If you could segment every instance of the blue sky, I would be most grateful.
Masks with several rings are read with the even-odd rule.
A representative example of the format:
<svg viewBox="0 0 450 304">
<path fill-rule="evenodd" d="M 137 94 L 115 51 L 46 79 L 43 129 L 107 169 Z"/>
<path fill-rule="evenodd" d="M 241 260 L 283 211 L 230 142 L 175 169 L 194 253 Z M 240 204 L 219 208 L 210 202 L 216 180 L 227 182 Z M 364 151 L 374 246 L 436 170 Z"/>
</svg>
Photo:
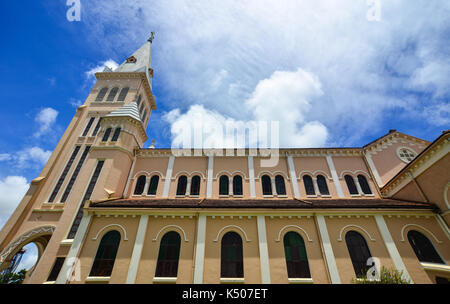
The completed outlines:
<svg viewBox="0 0 450 304">
<path fill-rule="evenodd" d="M 0 86 L 1 111 L 0 122 L 0 227 L 27 190 L 29 182 L 37 176 L 75 113 L 76 106 L 85 100 L 94 82 L 92 72 L 106 65 L 119 64 L 146 41 L 151 31 L 157 32 L 152 51 L 152 62 L 155 73 L 153 88 L 158 110 L 152 113 L 148 130 L 149 140 L 156 139 L 156 147 L 168 147 L 179 139 L 182 131 L 194 121 L 203 121 L 208 131 L 215 125 L 228 122 L 238 126 L 249 121 L 280 120 L 280 145 L 289 147 L 361 146 L 393 129 L 431 141 L 450 125 L 450 17 L 450 1 L 371 0 L 313 1 L 287 0 L 209 1 L 165 0 L 101 0 L 95 1 L 81 0 L 81 22 L 69 22 L 65 15 L 69 8 L 65 0 L 21 1 L 0 1 L 0 23 L 2 34 Z M 217 134 L 212 130 L 206 137 L 215 138 Z"/>
</svg>

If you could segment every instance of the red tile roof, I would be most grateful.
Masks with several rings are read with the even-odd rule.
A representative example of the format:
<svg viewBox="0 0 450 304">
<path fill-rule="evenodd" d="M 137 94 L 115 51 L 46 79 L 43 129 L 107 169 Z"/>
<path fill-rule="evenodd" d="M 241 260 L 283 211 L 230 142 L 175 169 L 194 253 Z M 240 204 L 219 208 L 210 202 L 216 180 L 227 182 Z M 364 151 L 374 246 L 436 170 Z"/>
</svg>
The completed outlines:
<svg viewBox="0 0 450 304">
<path fill-rule="evenodd" d="M 122 199 L 99 202 L 91 202 L 90 208 L 238 208 L 236 209 L 249 208 L 288 209 L 302 209 L 343 208 L 349 209 L 354 208 L 360 209 L 363 208 L 376 209 L 381 208 L 386 209 L 434 209 L 435 206 L 427 203 L 406 201 L 390 199 L 309 199 L 305 200 L 285 199 L 272 200 L 258 199 L 197 199 L 182 198 L 180 199 Z"/>
</svg>

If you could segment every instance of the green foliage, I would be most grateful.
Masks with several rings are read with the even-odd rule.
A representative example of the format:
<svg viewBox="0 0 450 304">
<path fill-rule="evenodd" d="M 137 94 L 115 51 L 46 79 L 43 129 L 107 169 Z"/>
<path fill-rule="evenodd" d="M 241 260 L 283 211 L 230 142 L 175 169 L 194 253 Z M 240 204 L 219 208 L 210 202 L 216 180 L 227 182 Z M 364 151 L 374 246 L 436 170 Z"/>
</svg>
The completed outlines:
<svg viewBox="0 0 450 304">
<path fill-rule="evenodd" d="M 403 277 L 403 271 L 399 271 L 394 269 L 389 269 L 383 266 L 382 267 L 380 271 L 380 279 L 378 280 L 370 280 L 366 278 L 368 277 L 362 276 L 356 280 L 354 279 L 353 278 L 352 283 L 359 284 L 410 284 L 411 282 Z"/>
<path fill-rule="evenodd" d="M 2 272 L 0 275 L 0 284 L 22 284 L 23 280 L 24 281 L 26 273 L 26 269 L 22 269 L 22 270 L 16 273 L 10 273 Z"/>
</svg>

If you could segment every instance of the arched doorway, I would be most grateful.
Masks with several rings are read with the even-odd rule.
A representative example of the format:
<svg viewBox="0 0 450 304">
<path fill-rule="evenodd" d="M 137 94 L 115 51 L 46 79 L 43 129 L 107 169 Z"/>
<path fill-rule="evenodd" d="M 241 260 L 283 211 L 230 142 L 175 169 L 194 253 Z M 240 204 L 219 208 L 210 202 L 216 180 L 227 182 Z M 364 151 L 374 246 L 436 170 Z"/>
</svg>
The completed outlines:
<svg viewBox="0 0 450 304">
<path fill-rule="evenodd" d="M 21 271 L 17 268 L 24 267 L 27 271 L 25 280 L 32 274 L 43 253 L 44 252 L 51 237 L 55 229 L 53 226 L 45 226 L 41 227 L 38 227 L 23 234 L 17 238 L 0 252 L 0 272 L 15 271 Z"/>
</svg>

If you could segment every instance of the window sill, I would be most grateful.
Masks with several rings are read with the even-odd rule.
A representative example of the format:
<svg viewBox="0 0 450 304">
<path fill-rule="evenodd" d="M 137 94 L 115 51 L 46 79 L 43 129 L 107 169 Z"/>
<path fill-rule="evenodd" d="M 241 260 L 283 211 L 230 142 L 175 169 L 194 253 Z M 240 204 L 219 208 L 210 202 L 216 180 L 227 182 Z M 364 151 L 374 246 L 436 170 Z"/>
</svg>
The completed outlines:
<svg viewBox="0 0 450 304">
<path fill-rule="evenodd" d="M 48 285 L 55 284 L 56 284 L 56 281 L 47 281 L 42 284 Z"/>
<path fill-rule="evenodd" d="M 361 197 L 361 195 L 359 194 L 350 194 L 351 197 Z"/>
<path fill-rule="evenodd" d="M 245 196 L 243 195 L 233 195 L 234 198 L 242 198 Z"/>
<path fill-rule="evenodd" d="M 313 279 L 311 278 L 288 278 L 289 284 L 313 284 Z"/>
<path fill-rule="evenodd" d="M 184 198 L 187 196 L 185 195 L 177 195 L 174 197 L 179 198 Z"/>
<path fill-rule="evenodd" d="M 363 196 L 369 197 L 373 197 L 376 195 L 372 194 L 363 194 Z"/>
<path fill-rule="evenodd" d="M 322 198 L 330 198 L 333 196 L 329 195 L 321 195 Z"/>
<path fill-rule="evenodd" d="M 228 195 L 219 195 L 219 198 L 227 198 L 231 196 Z"/>
<path fill-rule="evenodd" d="M 424 269 L 425 270 L 438 271 L 443 272 L 450 273 L 450 266 L 445 264 L 429 263 L 421 262 L 421 264 Z"/>
<path fill-rule="evenodd" d="M 85 281 L 87 283 L 107 283 L 109 282 L 111 277 L 87 277 Z"/>
<path fill-rule="evenodd" d="M 72 239 L 65 239 L 61 241 L 60 245 L 63 246 L 70 246 L 72 245 L 74 240 Z"/>
<path fill-rule="evenodd" d="M 272 198 L 275 196 L 273 195 L 263 195 L 264 198 Z"/>
<path fill-rule="evenodd" d="M 281 198 L 288 198 L 288 195 L 279 195 L 276 197 Z"/>
<path fill-rule="evenodd" d="M 177 280 L 177 277 L 154 277 L 153 279 L 153 283 L 158 283 L 171 284 L 175 284 Z"/>
<path fill-rule="evenodd" d="M 220 278 L 220 283 L 223 284 L 244 284 L 244 278 Z"/>
<path fill-rule="evenodd" d="M 315 195 L 308 195 L 305 197 L 310 198 L 316 198 L 319 196 Z"/>
</svg>

